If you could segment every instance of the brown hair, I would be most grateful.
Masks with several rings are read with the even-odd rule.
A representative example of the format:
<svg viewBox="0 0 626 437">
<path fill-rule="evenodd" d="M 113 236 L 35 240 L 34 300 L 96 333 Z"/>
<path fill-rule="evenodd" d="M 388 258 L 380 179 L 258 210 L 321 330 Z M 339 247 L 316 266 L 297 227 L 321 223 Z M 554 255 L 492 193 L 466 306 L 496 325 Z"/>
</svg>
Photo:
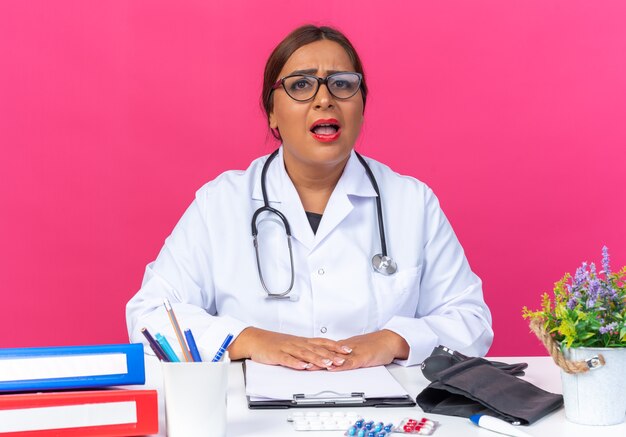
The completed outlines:
<svg viewBox="0 0 626 437">
<path fill-rule="evenodd" d="M 280 72 L 291 55 L 301 47 L 314 42 L 322 40 L 329 40 L 337 43 L 343 47 L 348 55 L 354 67 L 356 72 L 363 74 L 361 86 L 361 92 L 364 108 L 366 103 L 367 89 L 363 68 L 359 57 L 353 46 L 344 34 L 334 28 L 323 26 L 319 27 L 312 25 L 305 25 L 294 30 L 284 39 L 275 48 L 268 59 L 265 67 L 261 103 L 264 111 L 269 121 L 269 116 L 273 109 L 273 104 L 272 87 L 278 79 Z M 280 135 L 272 130 L 272 134 L 278 139 L 280 139 Z"/>
</svg>

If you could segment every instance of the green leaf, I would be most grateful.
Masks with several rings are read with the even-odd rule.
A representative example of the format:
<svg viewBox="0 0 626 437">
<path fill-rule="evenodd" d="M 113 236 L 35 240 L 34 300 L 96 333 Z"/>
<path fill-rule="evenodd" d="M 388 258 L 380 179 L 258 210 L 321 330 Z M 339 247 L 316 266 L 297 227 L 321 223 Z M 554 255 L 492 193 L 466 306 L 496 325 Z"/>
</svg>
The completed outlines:
<svg viewBox="0 0 626 437">
<path fill-rule="evenodd" d="M 580 335 L 579 336 L 579 337 L 581 341 L 589 339 L 595 336 L 597 334 L 594 332 L 587 332 L 587 333 Z"/>
</svg>

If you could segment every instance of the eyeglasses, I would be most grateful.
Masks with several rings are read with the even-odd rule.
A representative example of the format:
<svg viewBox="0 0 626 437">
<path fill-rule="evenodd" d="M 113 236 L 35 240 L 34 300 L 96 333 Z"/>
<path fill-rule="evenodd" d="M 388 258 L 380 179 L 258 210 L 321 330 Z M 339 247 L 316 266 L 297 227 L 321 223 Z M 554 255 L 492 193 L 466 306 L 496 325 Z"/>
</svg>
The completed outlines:
<svg viewBox="0 0 626 437">
<path fill-rule="evenodd" d="M 362 80 L 362 74 L 354 72 L 340 72 L 331 74 L 324 78 L 311 75 L 298 74 L 287 76 L 279 80 L 272 86 L 272 91 L 278 88 L 282 85 L 285 91 L 292 99 L 302 102 L 307 101 L 315 97 L 321 85 L 325 84 L 328 90 L 332 96 L 338 99 L 347 99 L 353 96 L 359 91 Z"/>
</svg>

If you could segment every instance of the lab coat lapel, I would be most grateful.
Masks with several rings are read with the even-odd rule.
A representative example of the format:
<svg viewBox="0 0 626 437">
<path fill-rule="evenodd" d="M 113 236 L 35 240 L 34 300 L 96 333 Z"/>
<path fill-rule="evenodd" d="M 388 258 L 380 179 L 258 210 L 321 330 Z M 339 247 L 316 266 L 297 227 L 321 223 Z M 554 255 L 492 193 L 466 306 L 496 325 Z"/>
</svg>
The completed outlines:
<svg viewBox="0 0 626 437">
<path fill-rule="evenodd" d="M 375 197 L 376 194 L 367 176 L 363 167 L 353 151 L 325 209 L 320 225 L 316 234 L 314 243 L 317 245 L 337 227 L 350 213 L 353 210 L 354 206 L 350 198 L 351 196 L 368 197 Z"/>
<path fill-rule="evenodd" d="M 354 208 L 349 196 L 375 197 L 376 194 L 362 165 L 353 151 L 324 211 L 322 220 L 316 235 L 312 230 L 298 194 L 284 167 L 282 146 L 279 153 L 269 166 L 266 179 L 266 188 L 270 206 L 280 210 L 288 220 L 293 238 L 297 240 L 310 251 L 335 229 L 348 215 Z M 261 168 L 259 168 L 253 191 L 253 199 L 262 201 L 261 176 Z"/>
</svg>

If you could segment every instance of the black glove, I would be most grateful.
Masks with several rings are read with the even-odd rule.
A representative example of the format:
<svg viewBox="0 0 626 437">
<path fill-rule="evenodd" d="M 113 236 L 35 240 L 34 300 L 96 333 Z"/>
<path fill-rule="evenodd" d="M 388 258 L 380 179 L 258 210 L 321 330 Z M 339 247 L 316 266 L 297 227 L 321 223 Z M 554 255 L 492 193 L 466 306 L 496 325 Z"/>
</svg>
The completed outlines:
<svg viewBox="0 0 626 437">
<path fill-rule="evenodd" d="M 436 374 L 450 367 L 455 364 L 470 358 L 458 352 L 444 346 L 440 345 L 434 348 L 430 356 L 425 359 L 421 365 L 422 372 L 425 378 L 432 382 L 436 379 Z M 488 361 L 488 363 L 508 374 L 515 376 L 521 376 L 525 375 L 524 370 L 528 367 L 528 363 L 519 363 L 511 364 L 494 361 Z"/>
</svg>

